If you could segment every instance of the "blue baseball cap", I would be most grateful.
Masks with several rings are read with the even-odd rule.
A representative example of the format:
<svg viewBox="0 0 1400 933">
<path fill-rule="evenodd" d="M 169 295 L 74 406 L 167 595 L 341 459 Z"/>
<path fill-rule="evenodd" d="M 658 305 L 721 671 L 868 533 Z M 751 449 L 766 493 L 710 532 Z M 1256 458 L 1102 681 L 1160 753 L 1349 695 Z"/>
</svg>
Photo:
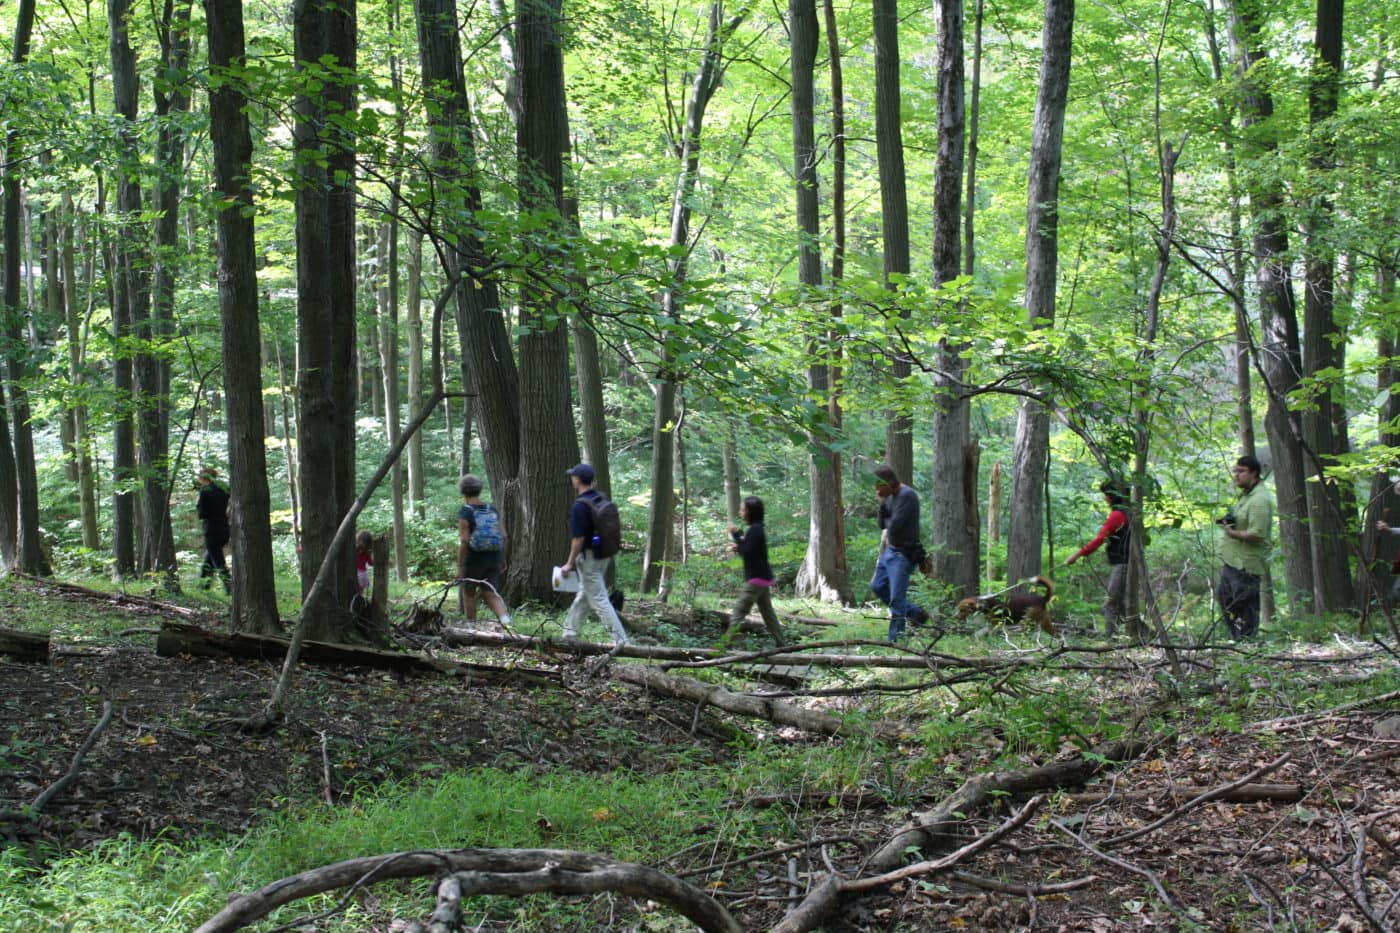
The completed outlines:
<svg viewBox="0 0 1400 933">
<path fill-rule="evenodd" d="M 566 475 L 578 477 L 582 481 L 587 484 L 593 483 L 595 478 L 595 472 L 592 466 L 584 463 L 580 463 L 566 471 Z"/>
</svg>

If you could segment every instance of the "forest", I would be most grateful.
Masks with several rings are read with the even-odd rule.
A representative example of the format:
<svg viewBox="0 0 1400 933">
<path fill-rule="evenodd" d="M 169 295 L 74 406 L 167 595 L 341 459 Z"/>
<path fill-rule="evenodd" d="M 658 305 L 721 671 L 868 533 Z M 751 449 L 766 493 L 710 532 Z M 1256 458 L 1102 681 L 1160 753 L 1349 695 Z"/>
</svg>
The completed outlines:
<svg viewBox="0 0 1400 933">
<path fill-rule="evenodd" d="M 1344 872 L 1301 843 L 1274 862 L 1345 895 L 1357 929 L 1395 929 L 1400 879 L 1367 857 L 1396 851 L 1394 736 L 1400 505 L 1400 78 L 1395 4 L 1285 0 L 971 0 L 674 4 L 645 0 L 235 2 L 4 0 L 1 27 L 0 514 L 0 665 L 16 696 L 0 716 L 0 768 L 17 782 L 0 800 L 0 915 L 113 929 L 238 929 L 217 903 L 332 859 L 210 863 L 214 884 L 153 915 L 55 904 L 108 878 L 67 885 L 55 868 L 121 839 L 156 866 L 164 832 L 186 873 L 220 843 L 317 807 L 403 807 L 439 779 L 442 798 L 489 789 L 551 824 L 526 772 L 606 802 L 575 817 L 631 806 L 637 825 L 444 833 L 460 850 L 414 830 L 370 848 L 307 836 L 306 850 L 358 858 L 414 848 L 439 853 L 397 877 L 454 879 L 427 929 L 452 929 L 468 903 L 498 929 L 666 928 L 657 901 L 704 929 L 1035 929 L 1056 877 L 1087 873 L 1083 864 L 1042 865 L 1040 888 L 950 896 L 947 871 L 1023 832 L 1062 859 L 1067 817 L 1036 817 L 1039 790 L 1084 797 L 1115 766 L 1162 779 L 1178 807 L 1187 755 L 1221 744 L 1200 795 L 1238 795 L 1281 768 L 1273 722 L 1327 780 L 1334 838 L 1355 841 Z M 1184 896 L 1117 864 L 1142 890 L 1123 895 L 1123 875 L 1062 924 L 1330 929 L 1296 876 Z M 622 548 L 611 570 L 632 645 L 596 655 L 569 637 L 551 574 L 569 555 L 570 467 L 587 462 L 621 511 Z M 1237 457 L 1257 457 L 1273 511 L 1258 641 L 1229 643 L 1216 593 Z M 910 589 L 930 619 L 893 646 L 870 584 L 881 546 L 875 469 L 884 463 L 918 493 L 929 566 Z M 478 474 L 510 537 L 502 589 L 514 628 L 464 618 L 457 600 L 459 476 Z M 721 637 L 741 576 L 728 544 L 745 496 L 763 498 L 778 608 L 793 651 L 774 652 L 747 620 L 740 645 Z M 93 825 L 82 802 L 149 770 L 116 754 L 117 732 L 192 744 L 225 784 L 200 773 L 189 802 L 143 791 Z M 772 801 L 715 824 L 698 888 L 660 855 L 685 843 L 644 838 L 668 807 L 724 812 L 736 795 Z M 1126 630 L 1099 617 L 1109 567 L 1098 554 L 1067 562 L 1104 521 L 1103 482 L 1126 495 Z M 450 719 L 446 678 L 512 698 L 457 737 L 395 737 L 415 701 Z M 229 490 L 228 593 L 200 575 L 199 475 Z M 1040 576 L 1054 581 L 1046 629 L 957 612 L 959 601 L 1011 592 Z M 412 887 L 382 906 L 354 879 L 310 891 L 328 907 L 349 887 L 345 929 L 376 929 L 414 912 Z M 1317 757 L 1312 728 L 1354 741 L 1365 807 Z M 356 532 L 375 535 L 374 601 L 357 602 Z M 724 773 L 729 801 L 681 799 L 680 787 Z M 1325 823 L 1308 791 L 1283 806 L 1310 833 Z M 744 898 L 717 895 L 728 865 L 743 865 Z M 390 671 L 404 696 L 374 698 L 375 671 Z M 573 913 L 525 895 L 578 896 Z M 594 707 L 627 704 L 626 722 L 608 723 Z"/>
</svg>

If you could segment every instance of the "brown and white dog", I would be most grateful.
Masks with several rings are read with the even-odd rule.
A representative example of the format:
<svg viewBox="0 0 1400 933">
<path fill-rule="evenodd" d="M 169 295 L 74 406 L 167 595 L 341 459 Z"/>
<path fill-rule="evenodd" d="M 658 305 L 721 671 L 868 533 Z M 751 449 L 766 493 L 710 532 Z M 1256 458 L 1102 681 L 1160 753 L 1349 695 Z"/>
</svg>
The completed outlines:
<svg viewBox="0 0 1400 933">
<path fill-rule="evenodd" d="M 1055 634 L 1055 628 L 1048 608 L 1054 594 L 1054 585 L 1046 576 L 1037 576 L 1033 582 L 1044 588 L 1044 594 L 1037 594 L 1020 588 L 1009 593 L 965 598 L 957 603 L 957 617 L 962 620 L 978 612 L 1003 619 L 1018 622 L 1027 617 L 1036 622 L 1046 634 Z"/>
</svg>

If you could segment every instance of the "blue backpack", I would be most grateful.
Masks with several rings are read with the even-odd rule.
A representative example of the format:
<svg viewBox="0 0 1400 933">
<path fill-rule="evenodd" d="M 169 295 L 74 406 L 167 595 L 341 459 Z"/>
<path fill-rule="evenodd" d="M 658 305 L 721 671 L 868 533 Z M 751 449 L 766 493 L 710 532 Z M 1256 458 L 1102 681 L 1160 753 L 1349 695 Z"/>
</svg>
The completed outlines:
<svg viewBox="0 0 1400 933">
<path fill-rule="evenodd" d="M 472 552 L 490 552 L 501 551 L 504 546 L 504 534 L 502 530 L 499 515 L 493 506 L 472 506 L 474 517 L 473 528 L 469 540 L 469 547 Z"/>
</svg>

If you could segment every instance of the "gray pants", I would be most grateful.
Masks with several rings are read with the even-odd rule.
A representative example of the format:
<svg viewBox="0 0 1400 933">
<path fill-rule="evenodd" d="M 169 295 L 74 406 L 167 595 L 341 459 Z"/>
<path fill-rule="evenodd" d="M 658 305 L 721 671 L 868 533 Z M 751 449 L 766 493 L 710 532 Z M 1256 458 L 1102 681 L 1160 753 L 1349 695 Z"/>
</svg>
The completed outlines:
<svg viewBox="0 0 1400 933">
<path fill-rule="evenodd" d="M 1125 620 L 1128 570 L 1128 564 L 1111 564 L 1106 589 L 1106 596 L 1103 608 L 1106 635 L 1114 637 L 1120 624 Z"/>
<path fill-rule="evenodd" d="M 615 645 L 625 645 L 630 641 L 615 610 L 609 601 L 605 577 L 605 573 L 612 558 L 595 558 L 588 549 L 576 560 L 574 572 L 579 575 L 581 587 L 566 615 L 563 633 L 565 637 L 576 637 L 590 610 L 611 630 Z"/>
<path fill-rule="evenodd" d="M 743 585 L 740 595 L 731 613 L 729 627 L 723 638 L 728 639 L 732 633 L 736 632 L 753 606 L 757 604 L 766 629 L 778 647 L 786 644 L 782 629 L 773 607 L 771 597 L 771 587 L 763 586 L 746 581 Z"/>
</svg>

